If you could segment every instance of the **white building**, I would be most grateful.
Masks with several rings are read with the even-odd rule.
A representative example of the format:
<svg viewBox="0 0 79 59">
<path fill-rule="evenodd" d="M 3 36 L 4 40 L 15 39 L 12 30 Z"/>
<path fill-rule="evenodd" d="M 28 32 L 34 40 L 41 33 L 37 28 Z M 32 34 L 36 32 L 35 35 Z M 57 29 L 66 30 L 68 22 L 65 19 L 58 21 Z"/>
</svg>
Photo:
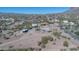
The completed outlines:
<svg viewBox="0 0 79 59">
<path fill-rule="evenodd" d="M 56 19 L 53 21 L 58 22 L 60 21 Z"/>
<path fill-rule="evenodd" d="M 49 27 L 44 27 L 39 29 L 42 29 L 40 30 L 47 32 L 51 31 Z"/>
<path fill-rule="evenodd" d="M 37 24 L 32 24 L 32 27 L 37 27 L 39 25 Z"/>
<path fill-rule="evenodd" d="M 69 22 L 66 20 L 64 20 L 63 23 L 65 23 L 65 24 Z"/>
<path fill-rule="evenodd" d="M 74 25 L 74 23 L 72 22 L 70 22 L 70 25 Z"/>
</svg>

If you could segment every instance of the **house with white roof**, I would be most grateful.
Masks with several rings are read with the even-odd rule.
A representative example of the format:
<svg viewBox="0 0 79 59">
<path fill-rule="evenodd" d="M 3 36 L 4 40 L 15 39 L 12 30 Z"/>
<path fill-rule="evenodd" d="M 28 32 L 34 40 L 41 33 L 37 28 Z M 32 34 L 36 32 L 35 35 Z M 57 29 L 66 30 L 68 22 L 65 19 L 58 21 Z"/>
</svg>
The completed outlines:
<svg viewBox="0 0 79 59">
<path fill-rule="evenodd" d="M 32 27 L 37 27 L 39 25 L 35 23 L 34 24 L 33 22 Z"/>
<path fill-rule="evenodd" d="M 74 22 L 70 22 L 70 25 L 74 25 Z"/>
<path fill-rule="evenodd" d="M 41 30 L 46 32 L 50 31 L 50 28 L 46 27 L 48 28 L 44 27 L 42 28 L 41 29 Z"/>
<path fill-rule="evenodd" d="M 67 24 L 68 22 L 68 20 L 64 20 L 63 23 Z"/>
</svg>

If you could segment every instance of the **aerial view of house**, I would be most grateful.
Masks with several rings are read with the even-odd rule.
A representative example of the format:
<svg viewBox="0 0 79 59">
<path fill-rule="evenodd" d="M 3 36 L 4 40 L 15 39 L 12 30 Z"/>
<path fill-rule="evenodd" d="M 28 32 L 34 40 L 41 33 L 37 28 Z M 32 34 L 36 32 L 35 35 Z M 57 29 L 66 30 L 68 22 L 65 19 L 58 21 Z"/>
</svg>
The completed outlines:
<svg viewBox="0 0 79 59">
<path fill-rule="evenodd" d="M 79 49 L 79 8 L 77 7 L 0 7 L 0 51 L 78 51 Z"/>
</svg>

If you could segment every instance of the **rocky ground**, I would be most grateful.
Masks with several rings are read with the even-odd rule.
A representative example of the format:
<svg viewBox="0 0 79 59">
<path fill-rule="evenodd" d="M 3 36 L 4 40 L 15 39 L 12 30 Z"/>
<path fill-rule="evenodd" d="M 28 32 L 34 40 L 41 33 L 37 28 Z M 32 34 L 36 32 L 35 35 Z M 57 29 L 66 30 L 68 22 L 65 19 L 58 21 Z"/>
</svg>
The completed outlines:
<svg viewBox="0 0 79 59">
<path fill-rule="evenodd" d="M 75 38 L 73 38 L 68 34 L 64 32 L 64 31 L 60 29 L 61 28 L 57 26 L 60 24 L 54 23 L 56 24 L 52 24 L 51 23 L 50 28 L 53 30 L 50 32 L 36 31 L 35 28 L 31 29 L 30 31 L 26 33 L 22 33 L 19 31 L 18 31 L 12 36 L 7 40 L 6 40 L 2 38 L 0 38 L 0 42 L 2 42 L 0 45 L 0 50 L 4 50 L 17 49 L 22 49 L 33 48 L 38 50 L 39 49 L 43 51 L 54 51 L 67 50 L 69 51 L 70 49 L 74 50 L 78 50 L 76 49 L 79 48 L 79 42 L 78 44 L 79 41 L 74 39 Z M 49 36 L 53 37 L 54 40 L 52 41 L 50 41 L 47 43 L 45 48 L 43 48 L 37 44 L 39 43 L 37 42 L 40 42 L 42 37 L 44 36 Z M 56 31 L 62 32 L 60 38 L 58 38 L 52 34 L 56 28 L 58 30 Z M 68 41 L 68 47 L 63 46 L 63 43 L 65 40 Z"/>
</svg>

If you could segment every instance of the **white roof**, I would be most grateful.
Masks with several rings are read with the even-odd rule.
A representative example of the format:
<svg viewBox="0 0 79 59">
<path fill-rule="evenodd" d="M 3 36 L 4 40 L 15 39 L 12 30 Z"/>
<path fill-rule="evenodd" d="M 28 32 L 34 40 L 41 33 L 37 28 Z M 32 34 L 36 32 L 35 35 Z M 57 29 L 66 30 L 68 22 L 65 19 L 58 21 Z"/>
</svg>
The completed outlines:
<svg viewBox="0 0 79 59">
<path fill-rule="evenodd" d="M 72 25 L 74 25 L 74 23 L 72 22 L 69 23 Z"/>
<path fill-rule="evenodd" d="M 56 19 L 55 19 L 56 22 L 60 21 Z"/>
<path fill-rule="evenodd" d="M 66 20 L 63 21 L 64 23 L 68 23 L 68 21 Z"/>
<path fill-rule="evenodd" d="M 41 28 L 41 30 L 48 31 L 50 31 L 50 28 L 44 27 L 45 28 Z"/>
<path fill-rule="evenodd" d="M 36 24 L 32 24 L 33 27 L 38 25 Z"/>
</svg>

